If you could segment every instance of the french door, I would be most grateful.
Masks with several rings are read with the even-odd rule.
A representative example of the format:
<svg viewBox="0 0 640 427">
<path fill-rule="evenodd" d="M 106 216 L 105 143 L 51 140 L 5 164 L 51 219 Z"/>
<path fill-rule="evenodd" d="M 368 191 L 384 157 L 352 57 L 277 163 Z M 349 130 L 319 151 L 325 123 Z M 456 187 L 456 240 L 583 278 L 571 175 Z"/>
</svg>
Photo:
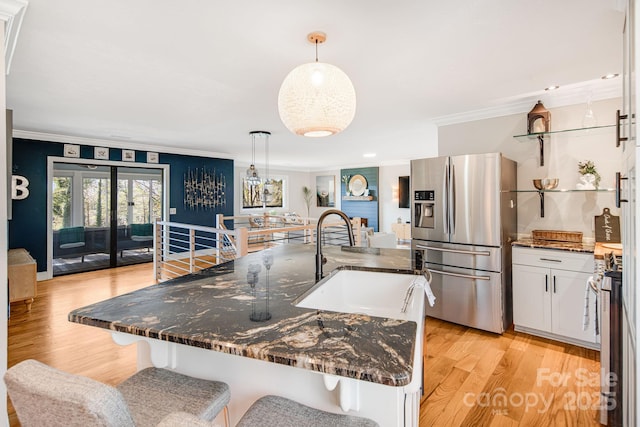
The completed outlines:
<svg viewBox="0 0 640 427">
<path fill-rule="evenodd" d="M 164 169 L 103 164 L 53 162 L 51 207 L 52 227 L 52 270 L 54 276 L 153 261 L 153 223 L 156 218 L 162 218 L 164 210 Z"/>
</svg>

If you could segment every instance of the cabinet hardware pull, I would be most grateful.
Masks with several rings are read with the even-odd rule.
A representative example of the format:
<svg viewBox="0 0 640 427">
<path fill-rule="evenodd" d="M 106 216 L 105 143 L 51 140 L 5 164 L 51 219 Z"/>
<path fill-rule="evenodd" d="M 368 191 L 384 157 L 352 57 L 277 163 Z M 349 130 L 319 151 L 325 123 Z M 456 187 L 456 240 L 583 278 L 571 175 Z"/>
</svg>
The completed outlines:
<svg viewBox="0 0 640 427">
<path fill-rule="evenodd" d="M 548 292 L 548 275 L 545 275 L 545 292 Z"/>
<path fill-rule="evenodd" d="M 556 293 L 556 277 L 554 274 L 553 279 L 553 293 Z"/>
<path fill-rule="evenodd" d="M 627 114 L 622 115 L 620 114 L 620 110 L 616 110 L 616 147 L 620 147 L 621 143 L 621 142 L 626 141 L 629 139 L 626 137 L 621 137 L 621 120 L 624 120 L 628 118 Z"/>
<path fill-rule="evenodd" d="M 629 199 L 622 199 L 621 196 L 621 181 L 626 179 L 627 181 L 628 177 L 622 177 L 620 172 L 616 172 L 616 176 L 615 197 L 615 207 L 620 208 L 622 202 L 627 203 Z"/>
<path fill-rule="evenodd" d="M 420 249 L 431 250 L 454 253 L 469 255 L 474 255 L 489 256 L 491 252 L 487 251 L 470 251 L 451 249 L 435 247 L 421 245 L 417 244 L 416 248 Z"/>
<path fill-rule="evenodd" d="M 484 276 L 470 275 L 458 273 L 449 272 L 438 270 L 428 269 L 429 272 L 443 275 L 456 277 L 474 280 L 480 280 L 489 281 L 491 278 L 488 276 Z"/>
<path fill-rule="evenodd" d="M 562 260 L 546 258 L 539 258 L 540 261 L 544 261 L 560 263 L 562 262 Z"/>
</svg>

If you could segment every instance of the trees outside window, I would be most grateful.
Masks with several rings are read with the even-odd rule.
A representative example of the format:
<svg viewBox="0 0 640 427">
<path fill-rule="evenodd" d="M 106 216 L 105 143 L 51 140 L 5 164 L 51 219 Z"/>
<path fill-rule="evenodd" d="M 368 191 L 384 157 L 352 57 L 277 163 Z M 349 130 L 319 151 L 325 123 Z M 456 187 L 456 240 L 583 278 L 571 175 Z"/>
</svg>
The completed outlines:
<svg viewBox="0 0 640 427">
<path fill-rule="evenodd" d="M 72 208 L 71 204 L 72 192 L 72 177 L 54 177 L 53 181 L 52 196 L 53 220 L 53 229 L 56 230 L 63 228 L 72 226 Z"/>
</svg>

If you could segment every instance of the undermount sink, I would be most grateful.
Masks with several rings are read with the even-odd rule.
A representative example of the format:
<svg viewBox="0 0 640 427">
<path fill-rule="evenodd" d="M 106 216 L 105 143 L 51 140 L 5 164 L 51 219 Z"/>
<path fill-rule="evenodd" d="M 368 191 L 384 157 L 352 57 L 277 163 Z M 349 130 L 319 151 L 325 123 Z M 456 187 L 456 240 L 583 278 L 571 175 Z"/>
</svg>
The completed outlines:
<svg viewBox="0 0 640 427">
<path fill-rule="evenodd" d="M 424 327 L 424 306 L 425 300 L 422 286 L 427 280 L 421 275 L 342 269 L 337 269 L 320 281 L 313 287 L 294 301 L 294 305 L 298 307 L 346 313 L 361 314 L 378 317 L 416 322 L 416 333 L 414 337 L 414 348 L 412 372 L 417 374 L 412 376 L 409 384 L 403 387 L 403 391 L 411 393 L 419 391 L 422 383 L 422 351 Z M 415 283 L 417 285 L 403 314 L 402 309 L 406 293 L 410 286 Z M 325 384 L 337 381 L 337 377 L 325 375 Z M 341 406 L 343 397 L 342 393 L 348 394 L 349 387 L 341 385 Z M 335 384 L 327 388 L 332 391 Z"/>
<path fill-rule="evenodd" d="M 414 281 L 424 281 L 424 277 L 411 274 L 390 273 L 344 269 L 334 271 L 297 299 L 294 303 L 297 307 L 356 314 L 364 314 L 372 316 L 420 322 L 423 316 L 424 300 L 420 292 L 414 292 L 405 312 L 401 312 L 406 292 Z"/>
</svg>

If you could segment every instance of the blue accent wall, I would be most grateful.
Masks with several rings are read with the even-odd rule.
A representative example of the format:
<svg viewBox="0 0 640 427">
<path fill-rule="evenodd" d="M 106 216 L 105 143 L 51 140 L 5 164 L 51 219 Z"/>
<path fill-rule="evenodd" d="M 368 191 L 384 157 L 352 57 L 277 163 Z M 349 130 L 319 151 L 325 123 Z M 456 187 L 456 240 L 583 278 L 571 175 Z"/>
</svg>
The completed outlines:
<svg viewBox="0 0 640 427">
<path fill-rule="evenodd" d="M 170 217 L 170 221 L 208 226 L 215 226 L 215 215 L 219 213 L 229 217 L 233 215 L 234 198 L 233 160 L 159 153 L 159 163 L 170 165 L 169 189 L 170 207 L 176 208 L 176 214 Z M 38 272 L 46 270 L 47 244 L 47 192 L 49 187 L 47 181 L 47 160 L 49 156 L 63 157 L 63 143 L 13 138 L 12 174 L 25 176 L 29 181 L 29 195 L 25 200 L 12 200 L 12 218 L 9 222 L 9 248 L 26 248 L 37 262 Z M 216 174 L 221 174 L 225 177 L 226 188 L 223 205 L 216 208 L 190 208 L 184 204 L 184 178 L 188 170 L 204 169 L 210 172 L 215 170 Z M 94 147 L 82 145 L 79 158 L 94 159 Z M 136 150 L 136 163 L 131 162 L 131 166 L 146 166 L 146 152 Z M 122 149 L 109 148 L 109 160 L 118 161 L 122 160 Z"/>
<path fill-rule="evenodd" d="M 373 197 L 373 200 L 369 201 L 358 200 L 358 201 L 344 199 L 347 186 L 343 181 L 341 184 L 341 210 L 346 213 L 349 217 L 354 217 L 367 218 L 369 228 L 373 227 L 374 231 L 379 231 L 379 226 L 378 222 L 379 216 L 379 167 L 370 167 L 368 168 L 363 168 L 341 169 L 340 176 L 348 175 L 352 177 L 357 174 L 364 176 L 367 181 L 367 187 L 369 190 L 369 195 Z"/>
</svg>

